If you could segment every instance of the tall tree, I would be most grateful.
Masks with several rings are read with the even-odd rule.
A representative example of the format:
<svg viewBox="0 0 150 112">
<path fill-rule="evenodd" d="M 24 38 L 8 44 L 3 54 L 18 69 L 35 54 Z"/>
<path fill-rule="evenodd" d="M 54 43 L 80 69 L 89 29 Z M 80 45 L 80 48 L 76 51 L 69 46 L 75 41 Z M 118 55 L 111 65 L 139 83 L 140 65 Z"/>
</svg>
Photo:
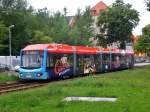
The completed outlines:
<svg viewBox="0 0 150 112">
<path fill-rule="evenodd" d="M 28 42 L 29 35 L 27 31 L 27 25 L 29 21 L 26 20 L 29 20 L 25 18 L 28 18 L 31 12 L 31 7 L 28 8 L 28 4 L 26 0 L 1 0 L 0 11 L 1 12 L 0 15 L 0 20 L 3 20 L 5 25 L 6 25 L 7 29 L 8 29 L 9 26 L 13 24 L 14 25 L 16 26 L 12 29 L 12 54 L 14 55 L 18 55 L 20 51 L 21 48 L 25 46 Z M 2 43 L 5 44 L 7 46 L 4 51 L 3 54 L 4 55 L 8 55 L 9 50 L 8 46 L 9 42 L 8 44 L 8 37 L 7 40 L 4 42 Z M 8 36 L 8 31 L 7 34 Z"/>
<path fill-rule="evenodd" d="M 77 13 L 74 19 L 75 19 L 75 24 L 73 28 L 71 30 L 69 35 L 71 39 L 72 44 L 75 45 L 90 45 L 89 38 L 93 37 L 94 36 L 93 31 L 93 21 L 92 16 L 90 11 L 90 7 L 86 7 L 84 11 L 82 13 L 80 9 L 77 10 Z"/>
<path fill-rule="evenodd" d="M 15 10 L 13 9 L 17 10 L 19 9 L 20 10 L 25 10 L 27 8 L 28 4 L 27 5 L 27 0 L 0 0 L 1 5 L 0 5 L 2 9 L 6 9 L 6 10 L 11 9 Z"/>
<path fill-rule="evenodd" d="M 52 37 L 55 43 L 59 43 L 66 44 L 68 39 L 68 35 L 69 27 L 67 21 L 67 20 L 64 14 L 63 14 L 58 11 L 57 12 L 52 15 L 54 16 L 52 16 L 50 21 L 51 25 L 49 29 L 49 33 L 50 37 Z"/>
<path fill-rule="evenodd" d="M 27 3 L 27 0 L 0 0 L 0 21 L 4 21 L 0 23 L 0 29 L 3 34 L 0 34 L 0 42 L 1 48 L 3 44 L 3 49 L 2 49 L 0 49 L 0 55 L 8 55 L 9 53 L 9 47 L 8 49 L 9 42 L 7 36 L 8 38 L 8 27 L 12 24 L 16 26 L 12 29 L 11 28 L 12 34 L 12 54 L 15 55 L 19 55 L 19 50 L 28 44 L 43 43 L 50 43 L 52 42 L 65 44 L 80 45 L 89 45 L 89 38 L 92 37 L 92 17 L 90 14 L 90 9 L 86 7 L 86 10 L 81 12 L 76 15 L 75 19 L 76 23 L 74 27 L 72 28 L 69 27 L 67 19 L 67 10 L 68 9 L 64 8 L 64 12 L 62 13 L 58 11 L 55 13 L 51 12 L 51 14 L 47 9 L 47 8 L 40 9 L 37 11 L 33 10 L 35 9 Z"/>
<path fill-rule="evenodd" d="M 34 33 L 34 37 L 30 40 L 30 43 L 38 44 L 43 43 L 51 43 L 52 42 L 52 38 L 50 38 L 50 37 L 45 35 L 43 32 L 39 31 L 35 31 Z"/>
<path fill-rule="evenodd" d="M 28 32 L 26 31 L 27 29 L 27 27 L 26 27 L 28 23 L 27 23 L 26 19 L 23 18 L 27 17 L 27 15 L 23 15 L 23 13 L 19 12 L 14 12 L 12 13 L 11 13 L 8 15 L 2 17 L 5 18 L 5 23 L 7 27 L 7 29 L 10 25 L 14 24 L 16 26 L 11 30 L 12 34 L 12 53 L 13 55 L 18 54 L 19 54 L 20 49 L 26 45 L 27 45 L 29 36 Z M 8 47 L 6 50 L 6 53 L 8 53 Z M 9 41 L 5 42 L 5 44 L 10 44 L 7 42 Z M 8 33 L 7 34 L 8 36 Z"/>
<path fill-rule="evenodd" d="M 3 42 L 7 40 L 7 31 L 8 31 L 6 26 L 4 25 L 2 21 L 0 21 L 0 55 L 2 53 L 7 46 L 8 45 L 3 44 L 5 43 Z"/>
<path fill-rule="evenodd" d="M 136 51 L 137 51 L 141 52 L 146 53 L 150 56 L 150 24 L 148 25 L 146 25 L 142 30 L 142 34 L 139 39 L 137 43 L 136 43 L 134 47 Z"/>
<path fill-rule="evenodd" d="M 130 41 L 130 37 L 132 33 L 133 27 L 134 29 L 137 25 L 139 21 L 139 15 L 137 11 L 131 8 L 133 7 L 129 4 L 126 4 L 122 1 L 124 0 L 116 0 L 116 1 L 111 7 L 104 11 L 99 14 L 97 25 L 99 28 L 100 33 L 97 36 L 97 37 L 99 41 L 99 45 L 105 47 L 109 46 L 107 45 L 112 45 L 114 43 L 118 43 L 118 47 L 123 48 L 125 48 L 125 43 L 126 41 Z"/>
<path fill-rule="evenodd" d="M 147 6 L 147 10 L 150 11 L 150 0 L 145 0 Z"/>
</svg>

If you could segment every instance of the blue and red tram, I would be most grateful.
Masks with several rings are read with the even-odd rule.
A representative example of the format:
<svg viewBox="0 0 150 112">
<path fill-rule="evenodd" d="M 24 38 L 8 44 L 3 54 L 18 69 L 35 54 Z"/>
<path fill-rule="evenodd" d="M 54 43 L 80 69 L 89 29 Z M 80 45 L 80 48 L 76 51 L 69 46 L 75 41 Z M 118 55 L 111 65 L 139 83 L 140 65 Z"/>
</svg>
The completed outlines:
<svg viewBox="0 0 150 112">
<path fill-rule="evenodd" d="M 91 74 L 95 73 L 111 71 L 130 68 L 134 66 L 134 52 L 117 49 L 110 49 L 106 48 L 104 49 L 88 47 L 78 46 L 73 46 L 57 44 L 36 44 L 34 45 L 30 45 L 26 46 L 22 51 L 21 49 L 20 58 L 21 56 L 19 75 L 20 79 L 30 80 L 30 79 L 34 80 L 47 79 L 59 78 L 66 77 L 70 77 L 80 75 Z"/>
</svg>

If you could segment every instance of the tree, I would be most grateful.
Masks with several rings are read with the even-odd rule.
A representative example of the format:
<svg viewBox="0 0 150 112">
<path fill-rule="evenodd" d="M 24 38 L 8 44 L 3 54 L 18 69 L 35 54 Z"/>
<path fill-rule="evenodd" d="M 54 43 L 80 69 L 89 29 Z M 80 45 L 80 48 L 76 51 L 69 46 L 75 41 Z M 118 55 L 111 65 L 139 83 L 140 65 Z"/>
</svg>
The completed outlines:
<svg viewBox="0 0 150 112">
<path fill-rule="evenodd" d="M 75 24 L 71 30 L 70 31 L 69 37 L 71 38 L 71 42 L 73 42 L 70 44 L 77 45 L 90 45 L 89 38 L 93 37 L 94 36 L 93 31 L 93 26 L 92 28 L 93 22 L 92 16 L 90 11 L 90 7 L 86 7 L 85 10 L 86 11 L 81 12 L 81 11 L 79 8 L 76 15 L 74 19 L 75 19 Z"/>
<path fill-rule="evenodd" d="M 30 35 L 28 31 L 29 31 L 28 27 L 27 27 L 31 20 L 28 19 L 29 15 L 31 15 L 31 8 L 30 6 L 28 10 L 28 4 L 26 0 L 1 0 L 0 3 L 1 3 L 0 8 L 0 20 L 3 20 L 3 25 L 4 23 L 7 28 L 11 25 L 14 24 L 15 26 L 12 30 L 12 54 L 14 55 L 18 55 L 20 51 L 21 47 L 22 48 L 29 43 Z M 9 53 L 8 43 L 9 45 L 8 37 L 6 40 L 2 42 L 4 44 L 2 45 L 8 46 L 2 51 L 0 51 L 1 54 L 4 55 L 8 55 Z M 7 33 L 7 38 L 8 36 L 8 31 Z"/>
<path fill-rule="evenodd" d="M 146 25 L 142 30 L 142 34 L 139 39 L 137 43 L 136 43 L 134 47 L 136 51 L 146 53 L 149 55 L 150 55 L 150 24 L 148 25 Z"/>
<path fill-rule="evenodd" d="M 42 43 L 52 43 L 52 42 L 65 44 L 80 45 L 85 45 L 89 44 L 88 38 L 92 37 L 92 17 L 90 14 L 90 10 L 88 7 L 85 11 L 81 12 L 81 15 L 75 17 L 76 21 L 76 23 L 75 27 L 71 28 L 69 27 L 67 19 L 67 10 L 68 9 L 64 8 L 64 12 L 62 13 L 58 11 L 55 13 L 51 12 L 51 14 L 47 9 L 47 8 L 40 9 L 37 11 L 33 10 L 35 9 L 27 3 L 27 0 L 0 0 L 0 21 L 4 22 L 0 22 L 0 32 L 4 32 L 0 34 L 0 43 L 1 47 L 0 51 L 0 55 L 8 55 L 9 53 L 9 46 L 8 48 L 9 43 L 8 32 L 3 26 L 5 26 L 7 30 L 10 25 L 14 24 L 15 26 L 12 30 L 11 28 L 12 36 L 12 54 L 15 55 L 19 55 L 20 49 L 21 49 L 27 45 L 33 43 L 31 44 Z"/>
<path fill-rule="evenodd" d="M 4 22 L 0 21 L 0 53 L 8 46 L 2 43 L 7 40 L 7 34 L 6 36 L 8 29 L 7 31 L 7 27 L 2 23 Z"/>
<path fill-rule="evenodd" d="M 147 10 L 150 11 L 150 0 L 145 0 L 147 6 Z"/>
<path fill-rule="evenodd" d="M 27 9 L 28 5 L 27 0 L 0 0 L 0 8 L 2 11 L 6 13 L 19 10 L 21 11 L 25 11 Z"/>
<path fill-rule="evenodd" d="M 69 28 L 65 14 L 61 14 L 58 10 L 56 13 L 54 13 L 51 19 L 51 23 L 52 23 L 49 34 L 50 34 L 50 38 L 51 36 L 56 44 L 57 43 L 68 44 L 67 40 L 70 38 L 68 36 Z"/>
<path fill-rule="evenodd" d="M 133 27 L 134 29 L 137 25 L 139 21 L 139 15 L 137 11 L 131 8 L 133 7 L 129 4 L 125 4 L 122 0 L 116 0 L 115 4 L 114 2 L 112 6 L 104 11 L 101 12 L 98 18 L 97 27 L 98 25 L 100 33 L 97 35 L 98 41 L 100 46 L 107 47 L 108 45 L 112 45 L 114 43 L 119 43 L 118 46 L 118 47 L 123 48 L 125 48 L 125 43 L 126 41 L 130 41 L 130 37 L 132 33 Z"/>
<path fill-rule="evenodd" d="M 29 41 L 32 43 L 37 44 L 44 43 L 42 44 L 47 43 L 51 43 L 52 42 L 52 38 L 48 37 L 49 36 L 44 35 L 44 33 L 40 31 L 35 31 L 34 34 L 35 32 L 34 37 Z"/>
<path fill-rule="evenodd" d="M 0 21 L 0 41 L 4 39 L 2 38 L 6 36 L 7 29 L 5 25 L 4 25 L 2 21 Z"/>
</svg>

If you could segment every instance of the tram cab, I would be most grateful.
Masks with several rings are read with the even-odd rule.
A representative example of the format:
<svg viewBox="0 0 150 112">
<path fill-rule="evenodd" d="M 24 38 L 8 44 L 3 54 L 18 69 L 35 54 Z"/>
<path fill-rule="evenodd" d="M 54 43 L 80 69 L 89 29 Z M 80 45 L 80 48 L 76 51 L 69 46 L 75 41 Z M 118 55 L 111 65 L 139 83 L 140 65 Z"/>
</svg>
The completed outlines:
<svg viewBox="0 0 150 112">
<path fill-rule="evenodd" d="M 46 57 L 46 52 L 44 51 L 37 50 L 33 51 L 21 51 L 21 55 L 20 70 L 19 68 L 20 76 L 19 74 L 20 79 L 46 79 L 48 78 L 48 74 L 44 71 L 46 71 L 45 66 L 46 66 L 45 61 L 44 61 Z"/>
<path fill-rule="evenodd" d="M 41 79 L 42 80 L 47 79 L 51 79 L 55 78 L 68 76 L 73 75 L 73 62 L 74 60 L 73 55 L 73 51 L 72 46 L 62 45 L 41 44 L 40 44 L 35 44 L 37 45 L 30 45 L 24 48 L 21 52 L 21 58 L 19 74 L 20 79 L 31 80 L 31 79 L 36 80 L 37 78 L 37 80 Z"/>
</svg>

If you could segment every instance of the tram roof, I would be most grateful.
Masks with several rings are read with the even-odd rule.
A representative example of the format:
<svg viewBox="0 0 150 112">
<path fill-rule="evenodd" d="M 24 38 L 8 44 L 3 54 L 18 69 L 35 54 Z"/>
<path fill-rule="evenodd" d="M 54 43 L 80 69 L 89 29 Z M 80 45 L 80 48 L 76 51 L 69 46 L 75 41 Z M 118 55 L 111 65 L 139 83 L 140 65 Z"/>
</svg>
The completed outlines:
<svg viewBox="0 0 150 112">
<path fill-rule="evenodd" d="M 23 51 L 33 51 L 38 50 L 42 51 L 47 48 L 48 48 L 49 44 L 32 44 L 34 45 L 29 45 L 24 48 Z"/>
<path fill-rule="evenodd" d="M 44 51 L 45 48 L 46 50 L 47 48 L 48 52 L 57 53 L 73 53 L 75 50 L 77 54 L 95 54 L 99 52 L 108 53 L 111 51 L 113 53 L 122 53 L 123 51 L 123 50 L 117 49 L 101 48 L 100 49 L 98 48 L 89 47 L 81 46 L 73 46 L 61 44 L 36 44 L 32 45 L 29 45 L 24 48 L 23 51 L 36 51 L 34 50 Z M 134 52 L 129 50 L 125 50 L 124 49 L 124 53 L 129 54 L 134 54 Z"/>
</svg>

